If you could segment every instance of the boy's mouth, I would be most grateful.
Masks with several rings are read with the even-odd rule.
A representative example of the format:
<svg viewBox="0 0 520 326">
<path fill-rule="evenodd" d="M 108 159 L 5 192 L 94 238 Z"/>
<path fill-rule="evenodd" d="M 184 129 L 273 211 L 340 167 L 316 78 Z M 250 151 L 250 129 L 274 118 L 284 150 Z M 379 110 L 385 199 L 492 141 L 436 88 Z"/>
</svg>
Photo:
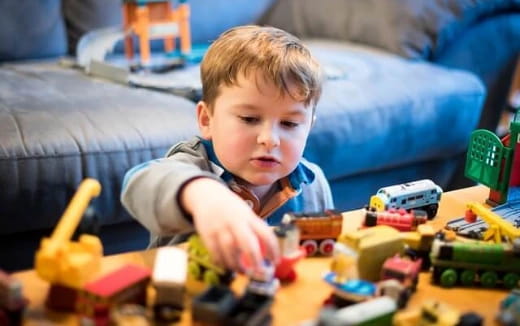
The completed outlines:
<svg viewBox="0 0 520 326">
<path fill-rule="evenodd" d="M 279 162 L 276 158 L 275 158 L 271 156 L 262 156 L 258 157 L 254 157 L 253 160 L 258 160 L 264 162 L 280 163 Z"/>
<path fill-rule="evenodd" d="M 271 156 L 258 156 L 260 157 L 255 157 L 251 160 L 253 164 L 254 165 L 260 168 L 266 168 L 270 169 L 275 167 L 279 165 L 280 163 L 277 159 Z"/>
</svg>

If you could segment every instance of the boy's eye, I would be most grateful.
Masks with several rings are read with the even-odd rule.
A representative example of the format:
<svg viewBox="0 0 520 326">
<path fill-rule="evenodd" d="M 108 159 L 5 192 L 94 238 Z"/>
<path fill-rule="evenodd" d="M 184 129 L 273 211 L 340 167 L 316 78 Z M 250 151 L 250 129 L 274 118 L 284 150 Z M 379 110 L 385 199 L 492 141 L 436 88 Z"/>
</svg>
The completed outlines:
<svg viewBox="0 0 520 326">
<path fill-rule="evenodd" d="M 249 124 L 253 124 L 259 121 L 259 118 L 247 116 L 240 116 L 240 119 L 246 123 Z"/>
<path fill-rule="evenodd" d="M 300 124 L 295 122 L 289 121 L 282 121 L 282 125 L 288 128 L 295 128 Z"/>
</svg>

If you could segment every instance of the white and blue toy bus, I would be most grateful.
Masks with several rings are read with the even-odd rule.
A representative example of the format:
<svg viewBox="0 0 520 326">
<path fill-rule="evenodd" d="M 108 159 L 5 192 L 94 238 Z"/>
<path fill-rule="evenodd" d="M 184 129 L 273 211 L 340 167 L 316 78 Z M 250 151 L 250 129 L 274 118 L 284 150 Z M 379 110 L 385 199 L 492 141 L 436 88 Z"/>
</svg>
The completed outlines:
<svg viewBox="0 0 520 326">
<path fill-rule="evenodd" d="M 422 180 L 385 187 L 378 190 L 377 193 L 370 198 L 369 206 L 374 208 L 379 211 L 387 210 L 393 208 L 397 209 L 402 208 L 409 210 L 414 209 L 420 209 L 426 211 L 429 219 L 433 219 L 437 215 L 438 206 L 442 193 L 442 189 L 432 181 L 428 179 L 424 179 Z"/>
</svg>

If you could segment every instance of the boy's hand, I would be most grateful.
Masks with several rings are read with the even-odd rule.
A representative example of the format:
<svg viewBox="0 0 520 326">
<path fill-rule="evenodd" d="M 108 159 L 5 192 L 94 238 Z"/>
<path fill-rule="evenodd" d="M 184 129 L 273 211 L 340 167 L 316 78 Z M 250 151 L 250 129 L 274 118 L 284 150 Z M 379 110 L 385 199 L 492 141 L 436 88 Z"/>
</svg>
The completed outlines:
<svg viewBox="0 0 520 326">
<path fill-rule="evenodd" d="M 279 251 L 277 239 L 269 226 L 255 214 L 253 210 L 238 196 L 221 183 L 208 178 L 200 178 L 192 181 L 184 187 L 180 199 L 183 206 L 193 217 L 196 229 L 215 262 L 233 270 L 241 271 L 242 267 L 240 263 L 242 254 L 253 264 L 252 268 L 262 268 L 263 258 L 262 252 L 265 251 L 266 257 L 276 264 L 279 258 Z"/>
</svg>

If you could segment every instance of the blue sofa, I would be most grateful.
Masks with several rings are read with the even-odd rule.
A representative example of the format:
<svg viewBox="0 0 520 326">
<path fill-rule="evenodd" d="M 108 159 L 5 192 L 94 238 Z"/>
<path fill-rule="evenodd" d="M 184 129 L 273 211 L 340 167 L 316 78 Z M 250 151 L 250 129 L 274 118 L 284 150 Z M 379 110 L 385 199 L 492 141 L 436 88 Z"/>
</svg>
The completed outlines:
<svg viewBox="0 0 520 326">
<path fill-rule="evenodd" d="M 361 207 L 379 187 L 429 177 L 446 190 L 457 187 L 456 181 L 471 131 L 478 126 L 493 129 L 505 100 L 513 63 L 520 51 L 520 1 L 420 1 L 412 0 L 372 1 L 258 0 L 190 0 L 193 43 L 207 44 L 230 26 L 251 23 L 269 24 L 288 30 L 305 40 L 323 65 L 326 77 L 322 99 L 317 108 L 317 120 L 308 142 L 304 156 L 321 165 L 331 184 L 337 208 L 344 210 Z M 120 206 L 119 197 L 124 172 L 138 163 L 162 156 L 173 143 L 197 134 L 193 101 L 168 93 L 128 86 L 90 77 L 81 70 L 64 64 L 60 57 L 73 53 L 80 36 L 93 29 L 121 24 L 120 0 L 41 0 L 0 3 L 0 189 L 0 268 L 11 270 L 30 267 L 40 238 L 52 230 L 82 179 L 89 176 L 98 179 L 103 187 L 102 194 L 93 202 L 102 225 L 100 234 L 107 254 L 146 248 L 149 234 Z"/>
</svg>

